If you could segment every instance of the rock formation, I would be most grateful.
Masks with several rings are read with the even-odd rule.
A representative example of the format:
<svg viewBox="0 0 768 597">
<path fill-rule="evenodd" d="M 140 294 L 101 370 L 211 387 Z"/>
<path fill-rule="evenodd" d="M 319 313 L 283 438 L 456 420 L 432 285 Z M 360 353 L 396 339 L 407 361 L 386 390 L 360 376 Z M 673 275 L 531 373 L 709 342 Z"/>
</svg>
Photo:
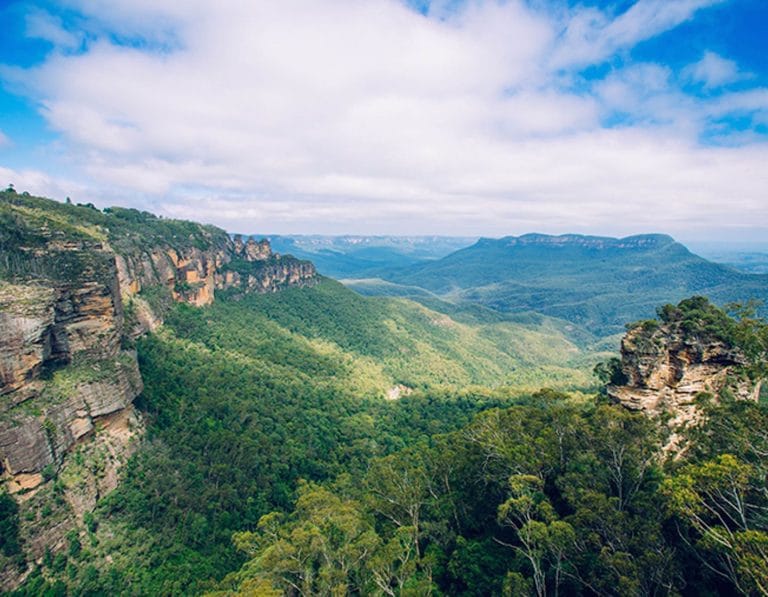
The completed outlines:
<svg viewBox="0 0 768 597">
<path fill-rule="evenodd" d="M 749 363 L 744 353 L 709 323 L 705 325 L 674 308 L 667 308 L 674 315 L 660 321 L 652 320 L 638 323 L 627 332 L 621 343 L 621 374 L 624 383 L 608 385 L 607 391 L 611 398 L 629 409 L 643 412 L 651 416 L 661 416 L 667 419 L 671 434 L 666 450 L 675 451 L 681 449 L 679 431 L 688 426 L 697 424 L 703 415 L 702 403 L 707 400 L 719 400 L 723 393 L 735 399 L 758 400 L 761 382 L 752 380 L 743 372 Z M 683 309 L 690 308 L 692 302 L 703 305 L 706 313 L 712 314 L 718 311 L 703 299 L 695 298 L 681 303 Z"/>
<path fill-rule="evenodd" d="M 144 425 L 132 404 L 143 388 L 135 351 L 128 348 L 131 339 L 161 325 L 165 310 L 172 301 L 202 306 L 213 303 L 216 292 L 224 292 L 235 298 L 244 294 L 272 292 L 291 286 L 310 286 L 318 280 L 313 264 L 273 254 L 268 241 L 231 239 L 223 230 L 191 223 L 162 220 L 134 210 L 97 210 L 88 206 L 66 206 L 47 200 L 0 192 L 0 486 L 23 503 L 48 503 L 52 476 L 71 477 L 64 485 L 68 511 L 54 529 L 32 524 L 22 527 L 28 557 L 39 558 L 45 548 L 63 544 L 65 532 L 95 506 L 96 500 L 116 486 L 119 470 L 136 447 Z M 98 454 L 99 475 L 70 472 L 83 464 L 84 456 Z M 0 574 L 0 586 L 15 586 L 23 573 L 8 570 Z M 67 456 L 78 449 L 78 465 Z"/>
<path fill-rule="evenodd" d="M 135 210 L 107 210 L 107 216 L 91 208 L 65 208 L 53 202 L 4 194 L 2 208 L 6 216 L 0 231 L 5 267 L 0 270 L 0 469 L 11 491 L 29 490 L 42 481 L 41 471 L 49 466 L 59 467 L 70 446 L 91 433 L 99 419 L 128 409 L 142 389 L 135 353 L 120 348 L 124 339 L 153 329 L 162 323 L 163 310 L 146 298 L 148 291 L 171 300 L 201 306 L 213 303 L 216 291 L 225 291 L 236 297 L 251 292 L 273 292 L 285 287 L 313 285 L 318 279 L 313 264 L 273 254 L 267 240 L 231 238 L 220 229 L 184 222 L 163 221 Z M 55 211 L 81 209 L 84 217 L 75 225 Z M 131 305 L 131 316 L 127 326 L 123 304 Z M 89 225 L 89 217 L 104 224 Z"/>
</svg>

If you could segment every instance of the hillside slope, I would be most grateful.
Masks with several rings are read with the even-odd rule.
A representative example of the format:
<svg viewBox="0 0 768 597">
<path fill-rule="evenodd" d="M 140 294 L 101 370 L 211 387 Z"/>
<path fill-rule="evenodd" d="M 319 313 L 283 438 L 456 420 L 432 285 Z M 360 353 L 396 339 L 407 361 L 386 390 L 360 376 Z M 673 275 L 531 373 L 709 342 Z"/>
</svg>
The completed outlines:
<svg viewBox="0 0 768 597">
<path fill-rule="evenodd" d="M 717 303 L 768 298 L 768 276 L 745 274 L 698 257 L 667 235 L 641 235 L 620 239 L 574 235 L 553 236 L 531 234 L 499 239 L 482 239 L 474 245 L 436 261 L 404 269 L 393 269 L 381 275 L 383 279 L 402 285 L 421 287 L 451 301 L 478 303 L 502 312 L 535 311 L 568 320 L 600 335 L 620 332 L 625 322 L 652 316 L 656 305 L 680 300 L 692 294 L 706 295 Z"/>
<path fill-rule="evenodd" d="M 475 412 L 515 402 L 522 386 L 583 384 L 589 381 L 588 355 L 544 324 L 538 328 L 508 325 L 469 326 L 409 301 L 363 298 L 334 281 L 323 280 L 316 286 L 216 302 L 200 309 L 183 303 L 168 306 L 164 325 L 136 342 L 145 389 L 137 403 L 147 422 L 146 439 L 124 469 L 124 481 L 94 510 L 92 527 L 79 530 L 78 540 L 88 545 L 87 556 L 69 556 L 66 544 L 54 549 L 55 558 L 66 562 L 66 572 L 49 560 L 29 582 L 31 588 L 62 581 L 73 594 L 107 589 L 118 581 L 131 594 L 195 594 L 205 589 L 207 579 L 222 577 L 241 563 L 230 541 L 233 532 L 254 528 L 260 517 L 274 509 L 289 509 L 300 480 L 327 481 L 342 473 L 364 470 L 371 459 L 467 423 Z M 77 447 L 58 473 L 58 484 L 68 490 L 92 475 L 85 447 Z M 60 509 L 42 519 L 40 502 L 21 502 L 21 517 L 34 516 L 39 525 L 66 516 Z M 462 387 L 479 383 L 516 383 L 516 388 Z M 28 545 L 35 537 L 23 529 L 20 537 Z M 580 369 L 569 369 L 568 362 L 579 362 Z"/>
<path fill-rule="evenodd" d="M 441 258 L 457 250 L 473 244 L 477 238 L 428 236 L 378 236 L 268 235 L 269 240 L 276 251 L 291 254 L 302 259 L 309 259 L 315 264 L 321 274 L 337 279 L 349 277 L 353 278 L 368 277 L 388 268 L 409 266 Z"/>
<path fill-rule="evenodd" d="M 521 389 L 548 385 L 554 387 L 586 386 L 590 384 L 590 367 L 600 356 L 567 336 L 564 331 L 545 318 L 524 323 L 504 321 L 485 323 L 465 322 L 406 299 L 362 297 L 334 281 L 325 279 L 313 289 L 291 289 L 276 295 L 248 296 L 243 303 L 254 312 L 248 316 L 263 326 L 279 326 L 304 338 L 334 345 L 343 351 L 368 363 L 378 371 L 379 384 L 402 385 L 408 388 L 469 385 L 512 386 Z M 211 326 L 224 325 L 240 308 L 223 304 L 214 306 Z"/>
<path fill-rule="evenodd" d="M 13 554 L 19 565 L 1 567 L 0 587 L 14 585 L 30 571 L 27 563 L 39 559 L 48 550 L 62 550 L 66 535 L 93 510 L 98 500 L 117 486 L 119 471 L 134 452 L 143 433 L 144 421 L 132 404 L 144 387 L 132 341 L 138 336 L 161 325 L 164 314 L 175 302 L 199 306 L 213 303 L 216 292 L 235 297 L 316 283 L 317 279 L 313 264 L 271 254 L 268 243 L 232 241 L 223 230 L 190 222 L 164 220 L 147 213 L 117 208 L 100 211 L 90 205 L 69 205 L 10 191 L 0 193 L 0 496 L 10 493 L 28 508 L 21 525 L 24 548 Z M 74 468 L 95 467 L 89 474 L 76 474 L 69 485 L 53 482 L 59 476 Z M 38 519 L 37 510 L 52 514 Z M 78 461 L 73 462 L 72 451 L 78 451 Z"/>
<path fill-rule="evenodd" d="M 266 514 L 256 529 L 236 534 L 235 543 L 249 559 L 238 572 L 227 576 L 208 597 L 251 594 L 291 595 L 297 586 L 308 594 L 479 595 L 762 595 L 768 582 L 765 547 L 768 542 L 766 479 L 768 472 L 768 408 L 756 401 L 756 384 L 768 374 L 768 325 L 744 309 L 735 320 L 700 296 L 659 308 L 660 319 L 632 324 L 623 344 L 622 358 L 601 369 L 617 383 L 606 388 L 615 405 L 604 395 L 582 402 L 554 392 L 541 392 L 511 407 L 488 409 L 457 430 L 369 462 L 363 470 L 342 475 L 335 483 L 299 485 L 293 511 Z M 682 441 L 689 449 L 678 452 L 672 441 Z"/>
</svg>

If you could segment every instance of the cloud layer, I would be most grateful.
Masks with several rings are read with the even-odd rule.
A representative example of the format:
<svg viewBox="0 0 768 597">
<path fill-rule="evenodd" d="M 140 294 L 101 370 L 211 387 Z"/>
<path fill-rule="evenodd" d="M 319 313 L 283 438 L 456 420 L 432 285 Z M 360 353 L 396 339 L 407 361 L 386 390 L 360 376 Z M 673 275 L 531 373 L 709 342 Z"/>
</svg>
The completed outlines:
<svg viewBox="0 0 768 597">
<path fill-rule="evenodd" d="M 44 63 L 30 70 L 4 68 L 2 76 L 38 102 L 45 117 L 62 138 L 61 159 L 70 164 L 77 187 L 103 203 L 132 202 L 170 215 L 211 221 L 231 230 L 387 233 L 501 234 L 531 231 L 590 231 L 620 234 L 645 230 L 684 231 L 767 227 L 768 147 L 747 126 L 736 132 L 723 120 L 735 115 L 752 123 L 768 122 L 768 90 L 729 90 L 727 86 L 741 78 L 737 63 L 711 52 L 678 74 L 663 64 L 633 62 L 628 54 L 635 45 L 693 18 L 718 0 L 640 0 L 622 15 L 590 8 L 552 10 L 520 2 L 474 2 L 456 11 L 434 7 L 425 16 L 394 0 L 169 1 L 127 0 L 99 3 L 72 0 L 80 16 L 76 29 L 47 13 L 36 13 L 29 19 L 29 33 L 53 42 L 56 48 Z M 692 84 L 720 91 L 703 95 L 685 91 Z M 602 67 L 604 75 L 585 77 L 586 67 Z"/>
</svg>

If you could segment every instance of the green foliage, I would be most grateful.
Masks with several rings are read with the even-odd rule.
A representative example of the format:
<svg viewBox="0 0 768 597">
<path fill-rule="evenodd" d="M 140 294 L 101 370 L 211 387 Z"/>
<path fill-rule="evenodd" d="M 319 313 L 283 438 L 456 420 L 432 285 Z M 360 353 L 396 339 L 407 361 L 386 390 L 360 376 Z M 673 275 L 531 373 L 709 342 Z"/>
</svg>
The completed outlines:
<svg viewBox="0 0 768 597">
<path fill-rule="evenodd" d="M 768 276 L 743 274 L 725 266 L 709 262 L 689 252 L 686 248 L 663 235 L 643 235 L 626 239 L 615 239 L 577 236 L 551 237 L 540 235 L 527 235 L 520 238 L 482 239 L 472 246 L 455 252 L 441 259 L 404 268 L 395 268 L 377 272 L 378 277 L 401 286 L 405 295 L 416 297 L 425 291 L 455 303 L 480 305 L 504 313 L 534 311 L 566 320 L 599 336 L 620 332 L 625 322 L 650 317 L 657 305 L 671 301 L 678 301 L 692 294 L 706 295 L 719 304 L 753 298 L 768 299 Z M 392 292 L 391 284 L 380 289 L 386 295 Z M 369 293 L 379 292 L 370 283 L 365 290 Z"/>
<path fill-rule="evenodd" d="M 649 420 L 616 407 L 581 406 L 543 394 L 527 405 L 482 412 L 465 428 L 373 461 L 357 482 L 342 479 L 335 485 L 335 504 L 355 503 L 356 520 L 369 520 L 378 539 L 371 542 L 365 564 L 347 571 L 347 577 L 374 583 L 365 594 L 403 594 L 413 585 L 420 591 L 455 595 L 518 594 L 522 591 L 540 595 L 556 594 L 653 594 L 681 583 L 671 557 L 672 547 L 665 543 L 663 497 L 658 490 L 661 473 L 655 463 L 659 441 Z M 247 563 L 229 582 L 243 583 L 252 578 L 265 579 L 271 569 L 263 558 L 283 544 L 261 531 Z M 280 530 L 275 536 L 282 537 L 307 517 L 297 509 L 287 517 L 275 514 L 266 519 Z M 324 503 L 332 502 L 326 491 Z"/>
<path fill-rule="evenodd" d="M 658 316 L 663 323 L 676 325 L 685 333 L 691 336 L 702 336 L 710 338 L 715 338 L 730 343 L 734 341 L 736 333 L 736 322 L 732 319 L 722 310 L 711 304 L 707 298 L 702 296 L 696 296 L 682 301 L 676 306 L 667 304 L 658 309 Z"/>
<path fill-rule="evenodd" d="M 135 254 L 157 247 L 206 249 L 225 245 L 228 239 L 224 230 L 187 221 L 161 219 L 147 212 L 121 208 L 107 208 L 103 212 L 90 205 L 74 205 L 5 191 L 0 193 L 0 276 L 7 278 L 46 278 L 70 284 L 83 278 L 106 280 L 113 273 L 114 261 L 109 253 L 99 250 L 107 240 L 112 248 L 123 255 Z M 62 242 L 74 244 L 88 250 L 81 251 L 59 250 L 55 245 Z M 39 254 L 34 249 L 45 248 L 49 250 Z"/>
<path fill-rule="evenodd" d="M 73 530 L 67 534 L 68 548 L 68 556 L 71 558 L 77 558 L 80 556 L 82 549 L 82 545 L 79 538 L 77 531 Z"/>
<path fill-rule="evenodd" d="M 593 373 L 602 384 L 623 385 L 627 383 L 628 379 L 622 368 L 622 361 L 617 357 L 613 357 L 608 360 L 597 364 L 593 369 Z"/>
<path fill-rule="evenodd" d="M 479 410 L 514 402 L 516 394 L 507 390 L 471 389 L 419 389 L 394 401 L 384 400 L 384 391 L 407 374 L 388 358 L 389 337 L 354 330 L 356 324 L 375 326 L 381 311 L 337 284 L 328 282 L 320 287 L 218 304 L 204 310 L 176 304 L 168 313 L 163 331 L 137 342 L 145 390 L 138 403 L 149 416 L 149 441 L 127 466 L 125 482 L 101 504 L 97 537 L 119 524 L 129 536 L 140 531 L 150 534 L 152 556 L 139 554 L 130 562 L 111 566 L 131 578 L 138 592 L 199 592 L 208 578 L 224 576 L 242 561 L 230 542 L 232 533 L 255 528 L 265 513 L 291 509 L 299 477 L 313 482 L 328 481 L 345 472 L 362 474 L 371 458 L 381 456 L 467 424 Z M 306 313 L 313 302 L 321 304 L 310 315 L 335 304 L 337 323 L 319 316 L 316 322 Z M 429 379 L 429 360 L 408 364 L 422 369 L 422 380 Z M 426 318 L 419 306 L 414 308 L 419 318 Z M 155 558 L 163 558 L 163 566 L 152 565 Z M 124 539 L 122 550 L 134 539 Z"/>
<path fill-rule="evenodd" d="M 235 316 L 243 320 L 248 309 L 251 326 L 274 330 L 282 335 L 287 331 L 308 339 L 333 343 L 346 353 L 375 364 L 392 382 L 414 387 L 442 385 L 463 386 L 478 384 L 498 386 L 507 385 L 532 389 L 544 385 L 564 387 L 590 386 L 588 370 L 597 357 L 583 353 L 562 331 L 546 323 L 531 325 L 503 321 L 485 324 L 462 323 L 447 316 L 402 299 L 367 299 L 347 290 L 336 282 L 325 280 L 313 289 L 290 289 L 276 294 L 247 296 L 240 304 L 215 304 L 208 319 L 218 331 L 233 326 Z"/>
<path fill-rule="evenodd" d="M 42 477 L 45 482 L 55 479 L 57 474 L 56 467 L 52 464 L 48 464 L 41 470 Z"/>
<path fill-rule="evenodd" d="M 372 522 L 363 515 L 360 506 L 353 501 L 342 499 L 323 488 L 305 484 L 299 487 L 295 510 L 291 518 L 285 522 L 277 513 L 266 515 L 259 521 L 257 533 L 241 533 L 234 536 L 235 544 L 252 558 L 247 576 L 255 575 L 287 593 L 297 590 L 304 594 L 337 594 L 358 593 L 366 587 L 368 580 L 361 573 L 365 571 L 370 557 L 381 541 L 373 529 Z"/>
<path fill-rule="evenodd" d="M 4 492 L 0 492 L 0 552 L 7 556 L 13 556 L 21 552 L 21 548 L 19 536 L 19 517 L 18 506 L 13 498 Z"/>
<path fill-rule="evenodd" d="M 83 517 L 83 521 L 85 526 L 89 533 L 94 533 L 98 527 L 98 523 L 94 515 L 90 512 L 86 512 Z"/>
</svg>

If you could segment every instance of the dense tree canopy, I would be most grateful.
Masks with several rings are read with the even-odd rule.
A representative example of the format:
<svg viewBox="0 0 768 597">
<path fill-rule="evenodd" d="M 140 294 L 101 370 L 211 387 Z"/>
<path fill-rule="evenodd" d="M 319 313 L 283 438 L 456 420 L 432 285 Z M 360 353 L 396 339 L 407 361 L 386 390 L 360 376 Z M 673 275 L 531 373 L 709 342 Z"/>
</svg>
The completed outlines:
<svg viewBox="0 0 768 597">
<path fill-rule="evenodd" d="M 768 410 L 764 404 L 732 401 L 726 394 L 706 405 L 702 425 L 687 430 L 689 450 L 670 460 L 662 455 L 666 432 L 661 422 L 608 403 L 603 395 L 569 394 L 551 390 L 522 394 L 503 389 L 424 387 L 397 400 L 384 400 L 379 385 L 397 370 L 397 359 L 386 360 L 394 347 L 370 333 L 337 327 L 344 318 L 366 322 L 375 312 L 355 310 L 353 299 L 339 305 L 333 319 L 306 317 L 311 309 L 300 292 L 292 309 L 291 294 L 200 309 L 178 306 L 169 311 L 165 328 L 137 343 L 146 388 L 138 404 L 149 420 L 146 442 L 128 463 L 124 480 L 59 552 L 47 554 L 16 595 L 161 595 L 165 594 L 256 595 L 618 595 L 766 595 L 768 528 Z M 696 300 L 660 311 L 662 321 L 690 322 L 701 332 L 720 334 L 750 356 L 744 375 L 760 377 L 765 352 L 765 323 L 744 309 L 734 318 Z M 0 496 L 2 547 L 7 554 L 14 550 L 16 513 L 5 496 Z M 603 370 L 608 382 L 616 365 Z"/>
</svg>

